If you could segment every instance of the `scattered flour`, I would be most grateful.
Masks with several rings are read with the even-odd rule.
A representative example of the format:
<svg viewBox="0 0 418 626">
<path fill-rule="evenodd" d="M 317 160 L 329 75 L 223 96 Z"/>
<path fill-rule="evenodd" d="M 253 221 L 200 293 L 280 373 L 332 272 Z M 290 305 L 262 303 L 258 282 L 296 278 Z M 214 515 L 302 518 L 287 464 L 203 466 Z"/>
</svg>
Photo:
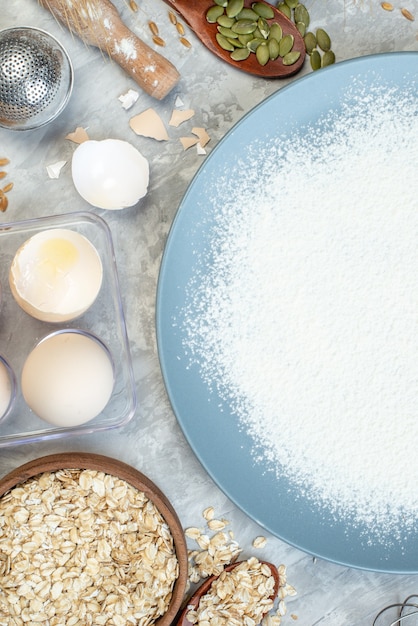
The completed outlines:
<svg viewBox="0 0 418 626">
<path fill-rule="evenodd" d="M 249 154 L 219 182 L 214 197 L 207 253 L 200 258 L 188 288 L 184 319 L 184 346 L 192 367 L 198 367 L 207 386 L 215 389 L 224 403 L 243 429 L 250 433 L 254 442 L 254 462 L 261 462 L 289 479 L 296 492 L 351 524 L 369 528 L 372 540 L 384 541 L 413 527 L 418 507 L 418 102 L 417 93 L 354 85 L 341 108 L 291 137 L 249 147 Z"/>
</svg>

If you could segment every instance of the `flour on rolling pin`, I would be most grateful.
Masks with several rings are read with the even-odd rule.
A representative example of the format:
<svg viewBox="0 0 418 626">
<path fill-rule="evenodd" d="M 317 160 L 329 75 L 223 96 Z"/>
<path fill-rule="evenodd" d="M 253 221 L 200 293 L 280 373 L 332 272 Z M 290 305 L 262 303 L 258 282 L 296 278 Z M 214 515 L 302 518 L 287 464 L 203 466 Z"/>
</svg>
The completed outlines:
<svg viewBox="0 0 418 626">
<path fill-rule="evenodd" d="M 179 81 L 179 73 L 172 63 L 151 48 L 134 34 L 122 21 L 116 7 L 108 0 L 39 0 L 40 5 L 50 10 L 56 19 L 62 23 L 72 32 L 80 37 L 85 43 L 97 47 L 106 53 L 126 71 L 145 92 L 158 99 L 163 99 Z"/>
</svg>

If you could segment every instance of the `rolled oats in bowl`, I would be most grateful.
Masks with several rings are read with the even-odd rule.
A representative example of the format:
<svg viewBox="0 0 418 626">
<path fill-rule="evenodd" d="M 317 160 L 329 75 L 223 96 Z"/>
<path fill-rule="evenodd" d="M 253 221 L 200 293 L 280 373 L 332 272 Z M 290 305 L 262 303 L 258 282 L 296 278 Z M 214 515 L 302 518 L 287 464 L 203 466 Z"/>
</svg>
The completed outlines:
<svg viewBox="0 0 418 626">
<path fill-rule="evenodd" d="M 187 551 L 179 522 L 171 506 L 155 486 L 138 472 L 118 462 L 96 455 L 66 454 L 43 458 L 39 464 L 32 462 L 13 472 L 0 482 L 0 530 L 0 625 L 65 626 L 118 626 L 160 624 L 170 624 L 182 602 L 187 578 Z"/>
</svg>

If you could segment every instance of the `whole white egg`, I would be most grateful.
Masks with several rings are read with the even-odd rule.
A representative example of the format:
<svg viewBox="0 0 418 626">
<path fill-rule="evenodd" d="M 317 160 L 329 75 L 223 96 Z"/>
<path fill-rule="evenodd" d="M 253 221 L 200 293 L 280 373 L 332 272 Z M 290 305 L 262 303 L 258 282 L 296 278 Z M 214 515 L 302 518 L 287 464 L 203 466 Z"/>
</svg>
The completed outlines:
<svg viewBox="0 0 418 626">
<path fill-rule="evenodd" d="M 28 406 L 42 419 L 49 423 L 63 427 L 70 427 L 79 425 L 89 421 L 101 413 L 108 403 L 113 391 L 114 381 L 114 369 L 112 360 L 108 351 L 102 343 L 92 335 L 74 329 L 58 331 L 42 339 L 29 354 L 22 369 L 21 380 L 22 394 Z"/>
<path fill-rule="evenodd" d="M 72 176 L 75 187 L 78 192 L 87 202 L 96 207 L 104 209 L 117 210 L 136 205 L 140 199 L 146 195 L 149 182 L 149 162 L 131 143 L 122 140 L 112 139 L 99 140 L 86 140 L 78 146 L 74 152 L 72 159 Z"/>
<path fill-rule="evenodd" d="M 71 320 L 81 315 L 93 304 L 101 288 L 103 273 L 102 261 L 98 252 L 91 242 L 83 235 L 73 230 L 57 228 L 39 232 L 27 240 L 17 251 L 12 262 L 9 273 L 10 288 L 17 303 L 29 314 L 39 320 L 50 322 L 62 322 Z"/>
</svg>

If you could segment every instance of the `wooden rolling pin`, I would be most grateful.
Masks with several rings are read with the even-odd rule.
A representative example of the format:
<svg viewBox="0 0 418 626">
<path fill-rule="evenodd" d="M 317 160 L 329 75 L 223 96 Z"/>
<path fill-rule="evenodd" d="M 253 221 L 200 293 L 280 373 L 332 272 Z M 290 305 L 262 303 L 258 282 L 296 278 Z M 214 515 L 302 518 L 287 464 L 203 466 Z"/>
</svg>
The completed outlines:
<svg viewBox="0 0 418 626">
<path fill-rule="evenodd" d="M 40 5 L 49 10 L 57 20 L 64 24 L 69 30 L 81 38 L 85 43 L 97 47 L 108 55 L 126 71 L 145 92 L 159 100 L 163 99 L 177 83 L 180 76 L 174 65 L 142 41 L 131 31 L 123 23 L 115 6 L 108 0 L 38 0 Z"/>
</svg>

